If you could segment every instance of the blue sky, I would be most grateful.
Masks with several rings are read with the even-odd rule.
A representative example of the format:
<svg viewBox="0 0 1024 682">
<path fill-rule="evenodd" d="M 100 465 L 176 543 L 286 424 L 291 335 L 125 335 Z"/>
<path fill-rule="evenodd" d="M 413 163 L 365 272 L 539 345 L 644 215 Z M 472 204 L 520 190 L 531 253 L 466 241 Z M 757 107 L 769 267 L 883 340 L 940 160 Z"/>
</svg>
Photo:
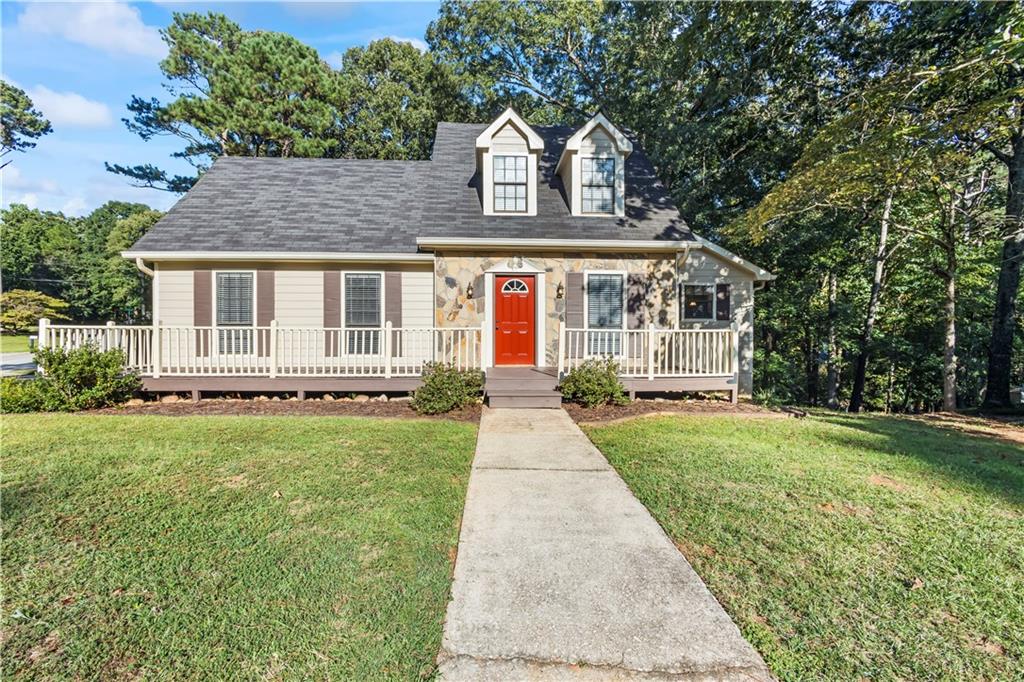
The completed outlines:
<svg viewBox="0 0 1024 682">
<path fill-rule="evenodd" d="M 105 171 L 104 161 L 131 165 L 152 163 L 171 171 L 187 173 L 191 167 L 168 157 L 183 145 L 170 137 L 145 142 L 126 129 L 121 119 L 128 116 L 126 106 L 132 95 L 165 98 L 158 62 L 167 53 L 157 31 L 170 23 L 173 12 L 221 12 L 248 30 L 262 29 L 289 33 L 318 50 L 327 61 L 335 64 L 345 49 L 387 36 L 410 41 L 422 47 L 427 24 L 437 15 L 438 3 L 244 2 L 143 2 L 20 3 L 0 1 L 2 49 L 0 68 L 3 78 L 26 91 L 51 123 L 55 132 L 40 139 L 36 148 L 6 156 L 14 161 L 0 173 L 2 204 L 25 203 L 33 207 L 81 216 L 110 199 L 142 202 L 163 210 L 169 208 L 179 196 L 162 191 L 132 187 L 125 179 Z"/>
</svg>

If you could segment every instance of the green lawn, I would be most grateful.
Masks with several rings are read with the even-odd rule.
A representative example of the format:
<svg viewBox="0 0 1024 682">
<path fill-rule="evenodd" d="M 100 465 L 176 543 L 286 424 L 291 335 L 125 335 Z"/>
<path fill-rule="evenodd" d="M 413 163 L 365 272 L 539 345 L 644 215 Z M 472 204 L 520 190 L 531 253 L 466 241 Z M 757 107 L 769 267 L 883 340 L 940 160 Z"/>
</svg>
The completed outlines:
<svg viewBox="0 0 1024 682">
<path fill-rule="evenodd" d="M 782 679 L 1024 679 L 1024 451 L 1019 447 L 900 419 L 865 416 L 816 416 L 801 420 L 666 417 L 591 428 L 587 431 L 683 551 L 775 673 Z"/>
<path fill-rule="evenodd" d="M 28 335 L 0 334 L 0 353 L 28 352 L 29 348 L 28 343 L 29 339 Z"/>
<path fill-rule="evenodd" d="M 150 677 L 156 679 L 414 679 L 431 674 L 440 642 L 454 554 L 475 437 L 474 425 L 444 421 L 405 421 L 304 417 L 2 416 L 3 616 L 3 674 L 22 679 Z"/>
</svg>

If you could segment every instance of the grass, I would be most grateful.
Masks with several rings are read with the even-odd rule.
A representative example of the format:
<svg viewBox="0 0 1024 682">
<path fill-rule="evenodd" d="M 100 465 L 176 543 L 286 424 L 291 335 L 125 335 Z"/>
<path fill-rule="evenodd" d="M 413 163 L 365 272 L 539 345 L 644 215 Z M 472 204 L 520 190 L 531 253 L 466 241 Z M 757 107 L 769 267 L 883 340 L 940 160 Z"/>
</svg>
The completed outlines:
<svg viewBox="0 0 1024 682">
<path fill-rule="evenodd" d="M 783 679 L 1024 679 L 1024 449 L 899 418 L 824 415 L 795 420 L 666 417 L 588 428 L 588 433 L 682 550 L 776 675 Z"/>
<path fill-rule="evenodd" d="M 414 679 L 431 675 L 440 641 L 459 524 L 475 438 L 475 426 L 447 421 L 401 421 L 306 417 L 199 417 L 183 418 L 62 415 L 3 416 L 3 442 L 3 676 L 22 679 L 146 677 L 156 679 Z"/>
<path fill-rule="evenodd" d="M 29 352 L 29 335 L 0 334 L 0 353 Z"/>
</svg>

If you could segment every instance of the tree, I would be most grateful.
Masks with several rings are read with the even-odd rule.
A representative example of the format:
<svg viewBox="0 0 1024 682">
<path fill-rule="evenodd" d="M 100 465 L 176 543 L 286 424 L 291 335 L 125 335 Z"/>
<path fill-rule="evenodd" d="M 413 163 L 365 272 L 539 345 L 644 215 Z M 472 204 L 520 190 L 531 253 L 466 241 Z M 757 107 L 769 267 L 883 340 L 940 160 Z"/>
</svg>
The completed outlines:
<svg viewBox="0 0 1024 682">
<path fill-rule="evenodd" d="M 425 159 L 429 157 L 437 122 L 441 120 L 469 121 L 475 114 L 462 94 L 463 85 L 448 65 L 439 62 L 429 53 L 424 53 L 409 43 L 384 39 L 371 42 L 369 46 L 351 48 L 344 54 L 339 72 L 341 96 L 337 99 L 340 107 L 341 150 L 344 156 L 359 158 L 395 159 Z"/>
<path fill-rule="evenodd" d="M 115 222 L 107 237 L 105 267 L 98 275 L 109 297 L 109 317 L 116 320 L 136 323 L 148 321 L 151 312 L 149 308 L 151 297 L 151 278 L 138 270 L 134 263 L 122 257 L 121 252 L 128 249 L 140 238 L 164 215 L 160 212 L 152 209 L 133 213 Z"/>
<path fill-rule="evenodd" d="M 3 293 L 0 297 L 0 328 L 14 332 L 21 332 L 26 331 L 36 324 L 40 318 L 47 318 L 52 320 L 65 319 L 68 304 L 61 300 L 36 291 L 15 289 Z"/>
<path fill-rule="evenodd" d="M 71 240 L 71 228 L 67 219 L 61 214 L 31 209 L 21 204 L 14 204 L 0 211 L 0 241 L 4 245 L 0 252 L 0 273 L 4 290 L 19 289 L 32 289 L 58 296 L 62 289 L 64 273 L 55 268 L 53 258 L 53 244 Z"/>
<path fill-rule="evenodd" d="M 318 157 L 328 155 L 340 144 L 335 102 L 338 95 L 338 78 L 315 50 L 284 34 L 261 31 L 246 32 L 221 14 L 175 14 L 171 25 L 161 32 L 170 52 L 160 64 L 169 91 L 177 97 L 169 102 L 133 97 L 127 108 L 134 115 L 124 123 L 145 141 L 161 134 L 180 138 L 186 146 L 173 156 L 186 160 L 200 173 L 219 155 Z M 152 165 L 130 166 L 106 164 L 109 171 L 129 177 L 136 185 L 178 192 L 187 190 L 196 179 L 188 176 L 172 176 Z"/>
<path fill-rule="evenodd" d="M 34 140 L 52 132 L 51 125 L 33 105 L 31 100 L 24 91 L 0 79 L 0 158 L 13 151 L 24 151 L 35 146 Z M 11 163 L 9 160 L 0 164 L 0 169 Z"/>
</svg>

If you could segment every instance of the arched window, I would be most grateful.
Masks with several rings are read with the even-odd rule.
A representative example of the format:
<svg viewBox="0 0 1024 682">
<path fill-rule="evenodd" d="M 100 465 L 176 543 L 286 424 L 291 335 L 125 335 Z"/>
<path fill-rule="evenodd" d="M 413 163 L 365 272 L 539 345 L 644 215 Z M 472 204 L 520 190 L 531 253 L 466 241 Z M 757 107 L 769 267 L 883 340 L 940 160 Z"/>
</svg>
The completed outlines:
<svg viewBox="0 0 1024 682">
<path fill-rule="evenodd" d="M 529 287 L 523 280 L 517 279 L 510 279 L 504 283 L 501 292 L 504 294 L 527 294 L 529 291 Z"/>
</svg>

